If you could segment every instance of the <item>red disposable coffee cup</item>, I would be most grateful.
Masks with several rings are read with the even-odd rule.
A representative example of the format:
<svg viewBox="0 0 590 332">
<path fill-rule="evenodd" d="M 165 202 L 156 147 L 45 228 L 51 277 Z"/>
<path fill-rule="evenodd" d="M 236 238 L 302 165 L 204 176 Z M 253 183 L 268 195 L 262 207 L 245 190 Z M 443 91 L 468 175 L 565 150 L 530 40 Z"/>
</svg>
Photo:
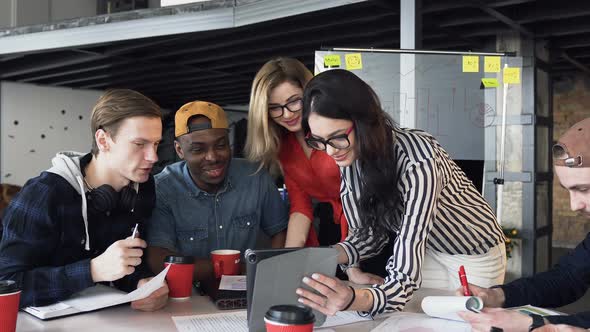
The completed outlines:
<svg viewBox="0 0 590 332">
<path fill-rule="evenodd" d="M 2 280 L 0 283 L 0 331 L 5 332 L 14 332 L 16 329 L 16 325 L 19 307 L 20 295 L 21 291 L 15 281 L 9 280 Z"/>
<path fill-rule="evenodd" d="M 267 332 L 312 332 L 315 320 L 315 316 L 310 308 L 298 305 L 276 305 L 269 308 L 265 315 L 264 319 Z"/>
<path fill-rule="evenodd" d="M 177 256 L 171 255 L 165 257 L 164 265 L 166 266 L 170 265 L 170 268 L 166 276 L 166 278 L 169 290 L 169 298 L 177 300 L 190 298 L 192 291 L 192 287 L 194 267 L 194 257 L 190 256 Z"/>
<path fill-rule="evenodd" d="M 239 264 L 240 260 L 240 251 L 236 250 L 229 250 L 224 249 L 220 250 L 216 250 L 211 252 L 211 259 L 213 264 L 215 276 L 218 280 L 223 275 L 238 275 L 240 272 L 240 268 Z"/>
</svg>

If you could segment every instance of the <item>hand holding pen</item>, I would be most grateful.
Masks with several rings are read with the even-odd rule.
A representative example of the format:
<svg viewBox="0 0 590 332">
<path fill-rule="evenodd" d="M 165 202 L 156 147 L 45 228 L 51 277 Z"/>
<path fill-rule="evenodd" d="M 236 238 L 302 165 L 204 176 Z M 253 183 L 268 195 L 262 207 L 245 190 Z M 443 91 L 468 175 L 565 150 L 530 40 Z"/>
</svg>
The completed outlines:
<svg viewBox="0 0 590 332">
<path fill-rule="evenodd" d="M 138 237 L 138 224 L 136 224 L 132 232 L 131 236 L 123 240 L 116 241 L 112 245 L 108 247 L 104 253 L 90 261 L 91 276 L 94 282 L 109 281 L 117 280 L 127 275 L 131 274 L 135 271 L 135 267 L 141 264 L 143 253 L 142 249 L 147 247 L 146 242 Z"/>
<path fill-rule="evenodd" d="M 485 288 L 477 286 L 473 284 L 468 283 L 464 267 L 461 266 L 459 270 L 459 278 L 461 282 L 461 288 L 457 289 L 455 293 L 456 296 L 475 296 L 481 298 L 484 304 L 484 306 L 489 308 L 496 307 L 503 307 L 505 300 L 504 290 L 500 287 Z"/>
<path fill-rule="evenodd" d="M 469 285 L 468 284 L 465 270 L 463 265 L 462 264 L 459 268 L 459 278 L 462 288 L 464 297 L 465 296 L 470 296 L 472 295 L 469 289 Z"/>
</svg>

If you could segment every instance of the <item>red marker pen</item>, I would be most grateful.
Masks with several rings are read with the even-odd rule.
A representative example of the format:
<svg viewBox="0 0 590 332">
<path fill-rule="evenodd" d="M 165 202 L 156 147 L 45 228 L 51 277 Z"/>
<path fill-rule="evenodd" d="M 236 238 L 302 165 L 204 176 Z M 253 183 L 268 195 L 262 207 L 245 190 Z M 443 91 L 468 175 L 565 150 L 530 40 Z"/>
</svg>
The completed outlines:
<svg viewBox="0 0 590 332">
<path fill-rule="evenodd" d="M 468 287 L 468 284 L 465 271 L 464 266 L 461 265 L 459 269 L 459 277 L 463 290 L 463 291 L 464 296 L 471 296 L 471 294 Z"/>
</svg>

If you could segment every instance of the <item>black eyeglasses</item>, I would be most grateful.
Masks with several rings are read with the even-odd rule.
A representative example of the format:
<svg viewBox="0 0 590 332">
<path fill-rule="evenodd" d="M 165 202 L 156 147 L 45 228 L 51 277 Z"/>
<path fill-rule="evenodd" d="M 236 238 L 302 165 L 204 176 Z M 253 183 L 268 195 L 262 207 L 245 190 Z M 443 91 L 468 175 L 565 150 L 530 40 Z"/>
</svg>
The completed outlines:
<svg viewBox="0 0 590 332">
<path fill-rule="evenodd" d="M 291 101 L 283 105 L 277 105 L 269 106 L 268 109 L 271 118 L 279 118 L 283 116 L 285 107 L 289 112 L 295 113 L 301 111 L 303 103 L 301 98 L 297 98 L 297 99 Z"/>
<path fill-rule="evenodd" d="M 326 140 L 319 138 L 315 138 L 308 135 L 305 139 L 308 146 L 314 149 L 319 150 L 326 150 L 328 144 L 329 145 L 337 149 L 345 149 L 350 146 L 350 142 L 348 137 L 354 128 L 354 124 L 343 134 L 334 136 Z"/>
</svg>

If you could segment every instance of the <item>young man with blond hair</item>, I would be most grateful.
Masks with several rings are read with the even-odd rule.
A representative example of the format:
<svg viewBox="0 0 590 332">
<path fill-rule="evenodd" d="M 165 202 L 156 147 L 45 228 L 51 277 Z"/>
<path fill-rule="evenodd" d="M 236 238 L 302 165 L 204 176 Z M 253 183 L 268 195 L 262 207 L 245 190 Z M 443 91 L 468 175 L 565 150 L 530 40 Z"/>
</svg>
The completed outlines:
<svg viewBox="0 0 590 332">
<path fill-rule="evenodd" d="M 44 306 L 69 298 L 73 294 L 93 286 L 99 282 L 111 282 L 121 290 L 132 291 L 146 282 L 153 276 L 142 259 L 146 242 L 139 237 L 131 237 L 133 227 L 149 218 L 155 202 L 154 181 L 149 172 L 158 159 L 156 151 L 161 138 L 162 126 L 160 108 L 152 101 L 134 90 L 108 90 L 97 102 L 91 115 L 92 146 L 91 153 L 59 152 L 52 161 L 53 167 L 28 181 L 6 210 L 3 222 L 3 234 L 0 244 L 0 280 L 15 280 L 21 288 L 20 306 Z M 152 311 L 163 307 L 167 301 L 168 289 L 166 284 L 146 298 L 132 303 L 132 307 L 139 310 Z"/>
</svg>

